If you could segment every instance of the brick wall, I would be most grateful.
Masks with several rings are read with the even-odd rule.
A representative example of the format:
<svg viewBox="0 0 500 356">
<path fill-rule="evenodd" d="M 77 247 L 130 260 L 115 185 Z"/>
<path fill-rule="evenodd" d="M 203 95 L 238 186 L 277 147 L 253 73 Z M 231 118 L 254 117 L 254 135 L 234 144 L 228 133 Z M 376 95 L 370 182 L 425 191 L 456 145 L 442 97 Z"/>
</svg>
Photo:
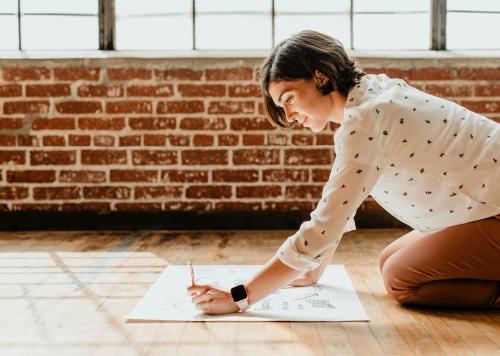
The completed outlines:
<svg viewBox="0 0 500 356">
<path fill-rule="evenodd" d="M 333 161 L 332 146 L 333 126 L 318 135 L 300 127 L 292 130 L 274 129 L 262 114 L 256 68 L 262 59 L 116 59 L 0 60 L 0 211 L 182 211 L 309 211 L 314 208 Z M 362 68 L 371 73 L 385 72 L 390 76 L 400 77 L 421 89 L 457 102 L 492 119 L 500 120 L 500 59 L 404 59 L 358 58 Z M 380 208 L 369 198 L 360 209 L 376 211 Z"/>
</svg>

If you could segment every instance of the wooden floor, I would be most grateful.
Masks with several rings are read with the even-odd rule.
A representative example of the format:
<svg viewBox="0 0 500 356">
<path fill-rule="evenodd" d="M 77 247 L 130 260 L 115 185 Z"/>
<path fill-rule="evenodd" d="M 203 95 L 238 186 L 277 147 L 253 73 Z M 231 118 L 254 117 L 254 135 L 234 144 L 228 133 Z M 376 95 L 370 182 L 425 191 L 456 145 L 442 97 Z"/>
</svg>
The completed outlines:
<svg viewBox="0 0 500 356">
<path fill-rule="evenodd" d="M 377 256 L 383 247 L 407 231 L 401 230 L 359 230 L 345 235 L 332 262 L 344 264 L 370 318 L 371 322 L 315 323 L 288 322 L 168 323 L 129 324 L 123 321 L 167 264 L 183 264 L 189 259 L 198 264 L 261 264 L 266 262 L 285 238 L 295 231 L 176 232 L 0 232 L 0 355 L 150 355 L 297 355 L 462 355 L 500 355 L 500 312 L 426 310 L 402 308 L 386 295 L 377 267 Z"/>
</svg>

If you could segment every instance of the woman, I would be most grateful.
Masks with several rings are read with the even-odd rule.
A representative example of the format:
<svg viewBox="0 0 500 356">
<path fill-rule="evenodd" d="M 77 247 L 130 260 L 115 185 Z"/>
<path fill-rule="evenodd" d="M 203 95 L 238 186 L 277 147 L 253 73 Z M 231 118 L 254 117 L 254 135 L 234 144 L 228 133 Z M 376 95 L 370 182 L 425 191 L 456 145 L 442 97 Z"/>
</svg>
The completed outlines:
<svg viewBox="0 0 500 356">
<path fill-rule="evenodd" d="M 367 74 L 358 69 L 337 40 L 318 32 L 304 31 L 276 45 L 261 67 L 261 80 L 267 115 L 274 124 L 287 128 L 291 122 L 297 122 L 315 132 L 321 132 L 330 121 L 340 124 L 334 136 L 336 158 L 321 198 L 309 221 L 304 222 L 296 233 L 288 238 L 275 255 L 247 284 L 225 291 L 209 286 L 195 286 L 187 289 L 195 305 L 206 314 L 222 314 L 243 310 L 285 284 L 306 285 L 317 281 L 335 250 L 344 232 L 353 228 L 353 217 L 357 209 L 369 194 L 392 215 L 415 229 L 389 245 L 380 255 L 380 269 L 387 292 L 402 304 L 443 307 L 500 308 L 500 211 L 499 168 L 500 125 L 454 103 L 423 93 L 399 79 L 391 79 L 384 75 Z"/>
</svg>

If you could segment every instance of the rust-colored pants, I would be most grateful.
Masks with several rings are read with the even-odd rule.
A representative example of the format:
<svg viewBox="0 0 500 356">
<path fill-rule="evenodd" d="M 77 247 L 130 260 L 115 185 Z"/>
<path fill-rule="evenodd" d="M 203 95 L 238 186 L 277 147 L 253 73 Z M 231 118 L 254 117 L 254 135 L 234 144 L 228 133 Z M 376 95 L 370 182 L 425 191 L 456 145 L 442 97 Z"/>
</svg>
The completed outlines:
<svg viewBox="0 0 500 356">
<path fill-rule="evenodd" d="M 422 233 L 415 230 L 403 236 L 386 247 L 380 255 L 379 265 L 385 286 L 389 294 L 402 304 L 451 308 L 500 308 L 500 220 L 497 216 L 450 227 L 434 233 Z"/>
</svg>

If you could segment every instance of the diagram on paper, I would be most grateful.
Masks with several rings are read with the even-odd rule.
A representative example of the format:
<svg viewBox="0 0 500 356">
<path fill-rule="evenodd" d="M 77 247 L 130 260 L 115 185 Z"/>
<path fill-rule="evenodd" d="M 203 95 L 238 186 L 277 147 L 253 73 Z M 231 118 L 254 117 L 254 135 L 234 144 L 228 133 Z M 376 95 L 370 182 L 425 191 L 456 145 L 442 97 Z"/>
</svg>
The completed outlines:
<svg viewBox="0 0 500 356">
<path fill-rule="evenodd" d="M 285 287 L 277 290 L 254 305 L 247 312 L 220 316 L 210 316 L 202 314 L 191 301 L 191 297 L 187 295 L 186 288 L 191 282 L 189 272 L 186 266 L 168 266 L 162 273 L 158 279 L 128 317 L 127 321 L 228 321 L 359 321 L 368 320 L 366 313 L 343 266 L 339 265 L 329 265 L 317 284 L 305 287 Z M 255 265 L 195 265 L 195 284 L 210 284 L 223 289 L 228 290 L 235 285 L 247 283 L 252 276 L 263 267 Z"/>
</svg>

